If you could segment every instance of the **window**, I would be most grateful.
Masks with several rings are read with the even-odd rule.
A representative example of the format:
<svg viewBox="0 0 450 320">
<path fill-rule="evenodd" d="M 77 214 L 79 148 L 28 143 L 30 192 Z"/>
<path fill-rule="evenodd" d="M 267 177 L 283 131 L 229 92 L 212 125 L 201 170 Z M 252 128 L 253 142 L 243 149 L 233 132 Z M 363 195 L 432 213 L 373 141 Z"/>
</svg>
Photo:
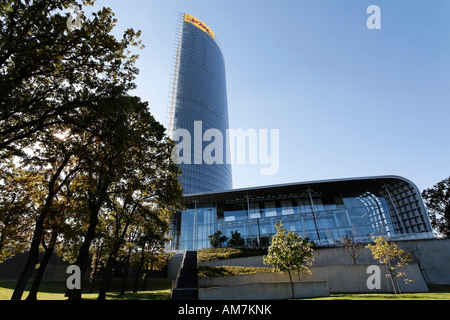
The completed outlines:
<svg viewBox="0 0 450 320">
<path fill-rule="evenodd" d="M 266 217 L 270 217 L 275 216 L 277 215 L 276 210 L 276 208 L 275 201 L 267 201 L 265 202 L 264 203 L 265 209 L 265 213 Z"/>
<path fill-rule="evenodd" d="M 282 215 L 289 215 L 294 214 L 294 210 L 292 206 L 292 201 L 290 200 L 284 200 L 280 201 L 282 213 Z"/>
</svg>

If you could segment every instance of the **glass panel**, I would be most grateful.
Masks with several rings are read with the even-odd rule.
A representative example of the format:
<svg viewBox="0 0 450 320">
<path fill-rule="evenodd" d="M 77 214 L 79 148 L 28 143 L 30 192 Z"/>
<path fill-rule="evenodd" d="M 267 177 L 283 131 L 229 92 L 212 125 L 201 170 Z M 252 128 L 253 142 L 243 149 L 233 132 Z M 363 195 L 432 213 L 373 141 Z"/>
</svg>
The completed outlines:
<svg viewBox="0 0 450 320">
<path fill-rule="evenodd" d="M 247 209 L 247 203 L 243 201 L 236 201 L 219 207 L 220 219 L 217 215 L 215 205 L 207 204 L 198 204 L 197 210 L 191 208 L 184 211 L 181 215 L 175 231 L 174 245 L 189 249 L 209 248 L 209 235 L 219 230 L 230 239 L 232 232 L 238 231 L 248 244 L 256 245 L 256 239 L 260 239 L 259 244 L 268 242 L 275 231 L 275 223 L 283 221 L 285 228 L 295 232 L 304 237 L 308 237 L 318 244 L 327 244 L 339 242 L 341 237 L 348 236 L 356 237 L 357 240 L 370 240 L 371 235 L 392 235 L 393 228 L 388 205 L 385 199 L 370 193 L 366 193 L 353 197 L 328 197 L 321 203 L 315 200 L 315 206 L 328 210 L 310 211 L 307 200 L 300 200 L 297 207 L 292 205 L 298 203 L 292 200 L 268 201 L 250 203 L 250 214 Z M 339 203 L 333 205 L 334 200 Z"/>
</svg>

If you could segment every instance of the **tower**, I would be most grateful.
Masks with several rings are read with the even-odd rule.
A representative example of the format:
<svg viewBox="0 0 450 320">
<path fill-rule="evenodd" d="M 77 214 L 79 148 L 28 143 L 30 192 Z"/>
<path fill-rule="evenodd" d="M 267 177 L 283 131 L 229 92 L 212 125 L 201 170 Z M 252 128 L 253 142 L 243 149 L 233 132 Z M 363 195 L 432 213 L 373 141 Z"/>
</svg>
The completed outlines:
<svg viewBox="0 0 450 320">
<path fill-rule="evenodd" d="M 214 33 L 204 22 L 186 13 L 179 17 L 172 85 L 169 104 L 169 135 L 177 144 L 176 153 L 178 158 L 183 160 L 178 162 L 182 173 L 180 180 L 184 194 L 188 194 L 232 189 L 232 180 L 231 165 L 227 164 L 226 157 L 227 146 L 226 131 L 229 128 L 225 68 L 224 60 L 221 49 Z M 214 144 L 215 148 L 210 148 Z"/>
</svg>

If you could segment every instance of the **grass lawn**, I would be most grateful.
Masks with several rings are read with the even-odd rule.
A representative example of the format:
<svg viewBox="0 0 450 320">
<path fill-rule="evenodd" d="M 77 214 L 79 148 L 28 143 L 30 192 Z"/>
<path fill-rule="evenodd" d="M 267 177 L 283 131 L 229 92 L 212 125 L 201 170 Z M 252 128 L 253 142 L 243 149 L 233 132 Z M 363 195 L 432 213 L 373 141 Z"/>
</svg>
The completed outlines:
<svg viewBox="0 0 450 320">
<path fill-rule="evenodd" d="M 170 296 L 170 290 L 172 282 L 170 279 L 149 279 L 147 285 L 147 291 L 138 291 L 138 293 L 133 293 L 132 291 L 128 291 L 122 296 L 119 295 L 120 291 L 121 280 L 111 280 L 111 290 L 107 294 L 107 300 L 168 300 Z M 66 285 L 64 281 L 44 281 L 41 285 L 37 300 L 68 300 L 64 296 L 66 289 Z M 15 282 L 2 281 L 0 284 L 0 300 L 10 300 L 15 286 Z M 83 293 L 83 299 L 90 300 L 96 300 L 98 295 L 98 284 L 93 291 L 95 293 Z M 23 295 L 23 299 L 27 298 L 28 292 L 27 290 Z M 30 282 L 27 289 L 31 286 Z M 86 284 L 85 288 L 89 286 Z"/>
<path fill-rule="evenodd" d="M 308 300 L 450 300 L 450 293 L 446 293 L 440 292 L 437 293 L 431 292 L 427 293 L 413 293 L 391 294 L 387 293 L 379 294 L 363 294 L 341 293 L 331 294 L 330 297 L 315 298 L 307 299 Z"/>
<path fill-rule="evenodd" d="M 379 294 L 339 293 L 335 293 L 328 297 L 305 299 L 306 300 L 450 300 L 450 285 L 431 285 L 429 293 L 413 293 L 393 294 L 383 293 Z M 107 300 L 168 300 L 170 296 L 171 280 L 167 279 L 148 279 L 147 291 L 140 291 L 136 294 L 128 290 L 123 296 L 119 296 L 121 280 L 113 280 L 111 284 L 111 289 L 107 296 Z M 44 281 L 38 294 L 38 300 L 68 300 L 64 295 L 66 289 L 65 282 L 61 281 Z M 3 281 L 0 284 L 0 300 L 10 300 L 12 294 L 16 283 Z M 87 293 L 83 294 L 83 299 L 90 300 L 96 300 L 98 295 L 98 284 L 94 289 L 94 293 Z M 229 273 L 234 274 L 236 271 L 239 275 L 243 270 L 235 270 L 230 271 L 225 268 L 225 273 Z M 215 271 L 223 274 L 224 270 L 221 269 Z M 28 296 L 27 290 L 23 296 L 24 299 Z M 247 274 L 250 270 L 244 270 Z"/>
<path fill-rule="evenodd" d="M 431 284 L 429 287 L 429 293 L 405 293 L 399 294 L 379 293 L 334 293 L 329 296 L 331 297 L 312 298 L 306 300 L 450 300 L 450 285 L 435 285 Z"/>
</svg>

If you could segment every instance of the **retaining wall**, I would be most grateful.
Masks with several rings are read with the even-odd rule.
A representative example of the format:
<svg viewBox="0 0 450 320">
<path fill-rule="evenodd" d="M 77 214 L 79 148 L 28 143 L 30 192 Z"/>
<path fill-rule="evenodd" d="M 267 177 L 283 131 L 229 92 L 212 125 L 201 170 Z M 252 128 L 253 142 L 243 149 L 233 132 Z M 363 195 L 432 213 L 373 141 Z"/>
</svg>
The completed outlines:
<svg viewBox="0 0 450 320">
<path fill-rule="evenodd" d="M 412 263 L 417 264 L 422 272 L 424 279 L 427 283 L 440 284 L 450 284 L 450 239 L 425 239 L 419 240 L 396 241 L 399 247 L 414 257 Z M 336 246 L 336 247 L 319 248 L 315 250 L 318 255 L 315 255 L 314 267 L 337 265 L 353 265 L 353 260 L 349 254 L 345 251 L 345 248 Z M 233 266 L 256 267 L 267 267 L 263 262 L 263 256 L 250 257 L 198 263 L 201 265 L 216 266 Z M 362 253 L 357 259 L 357 264 L 366 264 L 364 265 L 379 264 L 373 258 L 370 250 L 365 248 Z"/>
<path fill-rule="evenodd" d="M 380 266 L 380 289 L 369 289 L 366 282 L 372 273 L 367 273 L 369 265 L 334 265 L 332 266 L 311 267 L 312 274 L 302 273 L 291 273 L 293 281 L 298 283 L 311 282 L 323 282 L 327 284 L 328 289 L 330 293 L 343 292 L 373 293 L 376 292 L 393 292 L 391 284 L 384 276 L 389 273 L 384 266 Z M 279 283 L 284 282 L 289 283 L 289 277 L 288 273 L 267 272 L 255 274 L 221 277 L 216 277 L 204 279 L 199 279 L 199 288 L 212 287 L 234 287 L 239 285 L 261 283 Z M 398 282 L 401 292 L 428 292 L 428 288 L 417 265 L 411 264 L 402 270 L 407 276 L 403 278 L 399 278 Z M 405 278 L 414 281 L 405 283 Z"/>
<path fill-rule="evenodd" d="M 284 300 L 292 298 L 292 293 L 291 284 L 288 282 L 269 282 L 267 283 L 248 283 L 234 286 L 230 286 L 199 289 L 199 300 Z M 322 281 L 316 281 L 312 282 L 293 283 L 294 294 L 294 298 L 307 298 L 329 296 L 330 294 L 326 282 Z"/>
</svg>

